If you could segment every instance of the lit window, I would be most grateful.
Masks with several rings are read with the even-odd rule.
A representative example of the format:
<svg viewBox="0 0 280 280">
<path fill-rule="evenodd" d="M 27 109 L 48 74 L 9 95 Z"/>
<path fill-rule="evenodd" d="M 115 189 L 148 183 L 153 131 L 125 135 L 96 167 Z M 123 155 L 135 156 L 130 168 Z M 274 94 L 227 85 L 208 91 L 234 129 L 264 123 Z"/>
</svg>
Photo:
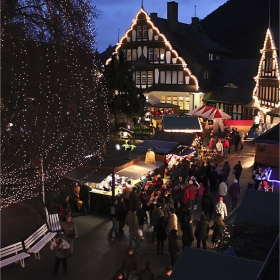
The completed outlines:
<svg viewBox="0 0 280 280">
<path fill-rule="evenodd" d="M 213 61 L 213 57 L 214 57 L 213 53 L 209 53 L 209 61 Z"/>
<path fill-rule="evenodd" d="M 204 70 L 204 79 L 208 79 L 209 77 L 209 71 L 208 70 Z"/>
<path fill-rule="evenodd" d="M 153 72 L 152 71 L 148 71 L 148 84 L 151 85 L 153 84 Z"/>
<path fill-rule="evenodd" d="M 165 58 L 165 48 L 160 48 L 160 60 L 164 60 Z"/>
<path fill-rule="evenodd" d="M 183 71 L 178 71 L 178 84 L 183 84 Z"/>
<path fill-rule="evenodd" d="M 171 96 L 167 96 L 167 98 L 166 102 L 168 103 L 172 103 L 172 99 Z"/>
<path fill-rule="evenodd" d="M 136 71 L 136 84 L 140 84 L 140 71 Z"/>
<path fill-rule="evenodd" d="M 149 48 L 149 60 L 152 61 L 153 61 L 154 57 L 154 55 L 153 48 Z"/>
<path fill-rule="evenodd" d="M 165 103 L 166 99 L 164 95 L 162 95 L 160 99 L 161 104 L 162 103 Z"/>
<path fill-rule="evenodd" d="M 147 84 L 147 72 L 146 71 L 142 71 L 141 74 L 141 82 L 142 86 L 143 84 Z"/>
<path fill-rule="evenodd" d="M 184 97 L 179 97 L 179 101 L 178 105 L 180 106 L 180 110 L 184 110 Z"/>
<path fill-rule="evenodd" d="M 173 96 L 172 103 L 175 105 L 179 104 L 178 103 L 178 97 L 177 96 Z"/>
<path fill-rule="evenodd" d="M 127 51 L 127 61 L 131 61 L 131 51 L 129 48 Z"/>
<path fill-rule="evenodd" d="M 142 39 L 142 26 L 137 26 L 137 37 L 138 39 Z"/>
<path fill-rule="evenodd" d="M 132 51 L 132 61 L 136 61 L 137 59 L 137 51 L 138 50 L 134 49 Z"/>
<path fill-rule="evenodd" d="M 154 51 L 154 58 L 155 60 L 159 60 L 159 48 L 155 48 Z"/>
<path fill-rule="evenodd" d="M 144 25 L 143 28 L 143 38 L 146 39 L 147 39 L 148 35 L 148 29 L 147 25 Z"/>
</svg>

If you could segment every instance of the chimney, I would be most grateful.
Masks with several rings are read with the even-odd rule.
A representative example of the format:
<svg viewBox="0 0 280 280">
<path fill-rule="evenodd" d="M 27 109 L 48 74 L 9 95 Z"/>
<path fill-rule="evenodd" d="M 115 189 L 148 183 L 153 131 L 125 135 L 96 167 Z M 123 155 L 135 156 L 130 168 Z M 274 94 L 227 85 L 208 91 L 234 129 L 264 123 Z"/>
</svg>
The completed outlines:
<svg viewBox="0 0 280 280">
<path fill-rule="evenodd" d="M 191 29 L 192 33 L 197 34 L 195 35 L 199 35 L 200 28 L 199 19 L 198 17 L 192 17 Z"/>
<path fill-rule="evenodd" d="M 150 12 L 150 17 L 152 21 L 156 19 L 157 17 L 157 13 L 153 12 L 151 14 Z"/>
<path fill-rule="evenodd" d="M 170 2 L 167 2 L 167 22 L 168 28 L 171 32 L 172 31 L 176 30 L 178 22 L 178 3 L 174 1 Z"/>
</svg>

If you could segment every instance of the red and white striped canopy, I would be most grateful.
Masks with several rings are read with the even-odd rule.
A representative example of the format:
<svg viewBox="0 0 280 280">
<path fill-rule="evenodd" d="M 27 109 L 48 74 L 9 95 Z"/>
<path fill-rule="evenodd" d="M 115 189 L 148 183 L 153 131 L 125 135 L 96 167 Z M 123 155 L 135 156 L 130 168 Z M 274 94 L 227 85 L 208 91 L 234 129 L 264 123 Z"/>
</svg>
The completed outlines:
<svg viewBox="0 0 280 280">
<path fill-rule="evenodd" d="M 202 118 L 210 120 L 212 120 L 216 118 L 225 119 L 229 119 L 232 117 L 217 108 L 210 106 L 208 106 L 204 105 L 199 108 L 197 108 L 189 112 L 188 115 L 196 116 Z"/>
</svg>

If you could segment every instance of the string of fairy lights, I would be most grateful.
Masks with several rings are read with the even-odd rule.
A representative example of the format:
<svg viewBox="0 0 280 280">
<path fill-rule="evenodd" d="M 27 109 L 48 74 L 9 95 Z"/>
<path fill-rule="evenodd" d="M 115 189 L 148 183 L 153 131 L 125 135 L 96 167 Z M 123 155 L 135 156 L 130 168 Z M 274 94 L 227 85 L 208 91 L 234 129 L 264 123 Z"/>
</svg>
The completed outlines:
<svg viewBox="0 0 280 280">
<path fill-rule="evenodd" d="M 280 95 L 279 97 L 280 91 L 280 84 L 279 67 L 277 57 L 277 49 L 274 42 L 271 30 L 272 29 L 268 28 L 266 34 L 264 42 L 263 48 L 261 51 L 262 54 L 258 69 L 258 73 L 256 77 L 255 76 L 256 85 L 253 92 L 254 96 L 255 99 L 256 97 L 258 104 L 260 100 L 259 92 L 260 88 L 260 82 L 263 77 L 262 72 L 264 67 L 264 63 L 267 58 L 268 60 L 268 52 L 271 52 L 272 64 L 273 66 L 271 70 L 276 71 L 273 73 L 275 74 L 265 78 L 275 79 L 276 77 L 278 85 L 279 86 L 275 89 L 276 91 L 275 95 L 276 101 L 276 107 L 280 107 Z M 263 105 L 261 107 L 259 104 L 259 109 L 266 113 L 272 109 Z"/>
<path fill-rule="evenodd" d="M 173 48 L 171 44 L 167 39 L 164 34 L 160 33 L 159 29 L 154 25 L 149 16 L 147 12 L 142 8 L 141 8 L 137 14 L 130 28 L 130 29 L 127 30 L 125 34 L 117 45 L 115 51 L 117 55 L 118 51 L 127 40 L 127 38 L 131 36 L 131 32 L 132 32 L 135 26 L 137 26 L 139 20 L 141 20 L 141 14 L 144 14 L 145 17 L 148 25 L 158 37 L 162 39 L 168 49 L 172 54 L 172 58 L 176 58 L 182 66 L 182 70 L 186 73 L 186 75 L 190 77 L 193 81 L 197 91 L 199 88 L 198 79 L 193 75 L 187 65 L 186 61 L 180 56 L 179 56 L 178 52 L 174 49 Z M 106 62 L 108 65 L 111 60 L 111 58 L 109 58 Z"/>
<path fill-rule="evenodd" d="M 41 168 L 43 167 L 45 191 L 49 192 L 57 189 L 56 183 L 74 168 L 85 163 L 89 154 L 101 158 L 109 138 L 109 110 L 107 104 L 107 91 L 98 73 L 97 61 L 94 55 L 94 40 L 95 32 L 93 19 L 96 12 L 91 7 L 90 1 L 79 0 L 75 1 L 61 0 L 58 7 L 55 0 L 31 1 L 34 8 L 24 8 L 25 1 L 20 1 L 20 13 L 13 17 L 3 16 L 2 29 L 2 53 L 8 60 L 1 63 L 9 75 L 5 80 L 1 100 L 2 126 L 5 130 L 1 140 L 2 150 L 1 173 L 1 209 L 11 204 L 33 198 L 41 194 L 42 180 Z M 16 24 L 19 29 L 17 34 L 15 28 Z"/>
</svg>

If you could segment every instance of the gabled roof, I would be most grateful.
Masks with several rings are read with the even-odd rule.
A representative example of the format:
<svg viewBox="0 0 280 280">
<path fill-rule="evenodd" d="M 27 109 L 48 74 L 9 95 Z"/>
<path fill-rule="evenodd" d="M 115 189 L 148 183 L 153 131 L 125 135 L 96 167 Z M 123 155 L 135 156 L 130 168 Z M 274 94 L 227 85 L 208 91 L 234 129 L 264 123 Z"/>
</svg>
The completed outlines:
<svg viewBox="0 0 280 280">
<path fill-rule="evenodd" d="M 276 144 L 279 144 L 279 129 L 280 123 L 279 123 L 273 127 L 269 130 L 262 134 L 256 138 L 255 137 L 254 142 L 259 143 Z"/>
<path fill-rule="evenodd" d="M 255 82 L 253 78 L 257 75 L 258 67 L 259 63 L 259 59 L 240 59 L 236 60 L 226 60 L 221 64 L 215 79 L 212 83 L 212 87 L 213 91 L 204 95 L 203 101 L 218 101 L 231 103 L 236 104 L 245 104 L 249 103 L 252 99 L 252 94 L 255 86 Z M 232 83 L 234 87 L 230 85 Z"/>
</svg>

